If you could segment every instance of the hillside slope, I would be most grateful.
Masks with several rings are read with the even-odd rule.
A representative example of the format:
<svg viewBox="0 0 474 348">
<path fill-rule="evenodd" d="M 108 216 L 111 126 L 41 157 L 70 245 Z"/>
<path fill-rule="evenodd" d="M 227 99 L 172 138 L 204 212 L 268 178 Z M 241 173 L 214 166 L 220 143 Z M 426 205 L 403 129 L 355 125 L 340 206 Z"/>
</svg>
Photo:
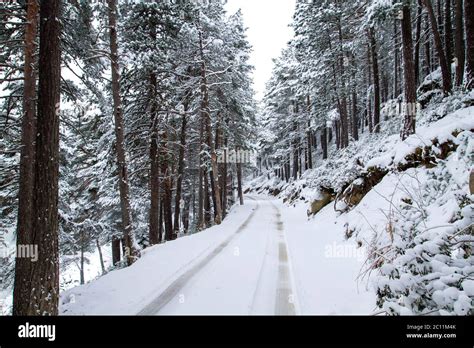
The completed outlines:
<svg viewBox="0 0 474 348">
<path fill-rule="evenodd" d="M 388 135 L 393 127 L 389 121 L 381 135 L 364 135 L 361 141 L 352 143 L 346 150 L 334 151 L 329 159 L 318 163 L 317 169 L 307 171 L 299 180 L 281 181 L 267 173 L 251 181 L 247 186 L 246 192 L 264 193 L 275 195 L 292 207 L 306 206 L 308 215 L 316 230 L 321 226 L 333 226 L 317 233 L 336 234 L 358 245 L 365 259 L 358 278 L 377 294 L 377 303 L 380 313 L 395 314 L 419 314 L 423 313 L 464 315 L 473 313 L 474 259 L 472 252 L 473 247 L 474 197 L 472 193 L 472 172 L 474 168 L 474 107 L 463 108 L 434 118 L 438 109 L 432 107 L 423 113 L 417 133 L 404 141 L 400 140 L 398 134 Z M 354 253 L 339 249 L 341 258 L 355 257 Z M 328 209 L 332 211 L 331 223 L 327 223 Z M 319 267 L 315 264 L 307 267 Z M 307 218 L 301 214 L 300 219 Z"/>
</svg>

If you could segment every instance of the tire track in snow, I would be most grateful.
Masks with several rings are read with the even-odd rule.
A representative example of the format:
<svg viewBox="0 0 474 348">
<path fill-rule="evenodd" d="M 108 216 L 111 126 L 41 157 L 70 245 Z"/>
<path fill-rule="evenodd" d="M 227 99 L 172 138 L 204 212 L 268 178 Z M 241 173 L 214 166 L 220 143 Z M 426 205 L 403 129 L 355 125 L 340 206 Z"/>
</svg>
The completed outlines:
<svg viewBox="0 0 474 348">
<path fill-rule="evenodd" d="M 259 272 L 258 279 L 252 299 L 252 302 L 249 308 L 248 314 L 255 315 L 259 314 L 259 310 L 257 308 L 260 301 L 262 297 L 266 295 L 265 289 L 264 282 L 263 278 L 267 275 L 268 269 L 272 267 L 268 264 L 270 260 L 269 260 L 271 253 L 270 249 L 273 245 L 272 235 L 273 231 L 268 231 L 265 246 L 265 254 L 262 261 Z"/>
<path fill-rule="evenodd" d="M 281 214 L 278 208 L 272 203 L 272 205 L 276 212 L 276 224 L 278 235 L 278 275 L 275 304 L 275 315 L 296 315 L 295 300 L 295 293 L 293 292 L 291 275 L 287 247 L 285 239 L 283 222 L 281 220 Z"/>
<path fill-rule="evenodd" d="M 249 314 L 260 314 L 264 313 L 268 314 L 272 312 L 277 315 L 296 315 L 296 310 L 294 302 L 295 298 L 292 285 L 290 267 L 284 233 L 284 227 L 279 209 L 271 200 L 264 200 L 274 209 L 274 228 L 269 228 L 265 250 L 265 255 L 261 264 L 257 283 L 250 308 Z M 272 303 L 267 303 L 266 298 L 272 291 L 275 295 Z M 275 287 L 268 287 L 268 281 L 276 281 Z"/>
<path fill-rule="evenodd" d="M 178 295 L 181 290 L 188 282 L 192 278 L 200 271 L 224 249 L 228 246 L 231 241 L 246 228 L 259 208 L 259 203 L 251 197 L 247 197 L 257 202 L 255 208 L 243 223 L 239 226 L 235 232 L 213 250 L 203 259 L 186 271 L 169 285 L 163 292 L 136 314 L 139 315 L 155 315 L 173 299 Z"/>
</svg>

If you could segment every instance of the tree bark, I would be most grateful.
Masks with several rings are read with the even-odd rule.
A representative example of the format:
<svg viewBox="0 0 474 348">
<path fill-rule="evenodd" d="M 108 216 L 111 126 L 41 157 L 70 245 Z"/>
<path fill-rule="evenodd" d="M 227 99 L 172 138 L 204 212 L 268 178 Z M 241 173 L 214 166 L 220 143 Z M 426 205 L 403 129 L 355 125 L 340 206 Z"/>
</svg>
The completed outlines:
<svg viewBox="0 0 474 348">
<path fill-rule="evenodd" d="M 416 121 L 416 115 L 412 114 L 413 106 L 416 102 L 417 98 L 416 94 L 415 75 L 415 71 L 413 57 L 413 47 L 412 36 L 411 15 L 409 5 L 404 5 L 402 12 L 403 17 L 401 21 L 402 41 L 403 50 L 404 68 L 405 90 L 405 116 L 403 128 L 401 134 L 402 139 L 404 140 L 410 135 L 415 133 Z"/>
<path fill-rule="evenodd" d="M 400 71 L 399 44 L 399 35 L 398 28 L 396 20 L 394 22 L 394 46 L 395 44 L 394 53 L 394 89 L 393 98 L 397 98 L 400 94 Z"/>
<path fill-rule="evenodd" d="M 159 153 L 160 160 L 161 174 L 161 195 L 160 204 L 162 205 L 163 213 L 164 232 L 165 240 L 168 241 L 174 240 L 176 237 L 173 232 L 172 209 L 172 180 L 170 166 L 170 156 L 168 146 L 168 139 L 167 130 L 162 130 L 161 135 Z"/>
<path fill-rule="evenodd" d="M 313 167 L 313 163 L 312 156 L 313 158 L 312 147 L 313 146 L 312 141 L 313 133 L 311 129 L 311 100 L 309 94 L 307 97 L 307 107 L 308 121 L 307 142 L 307 169 L 312 169 Z"/>
<path fill-rule="evenodd" d="M 105 274 L 106 272 L 105 266 L 103 258 L 102 250 L 98 239 L 96 239 L 96 244 L 99 254 L 100 264 L 101 266 L 102 274 Z"/>
<path fill-rule="evenodd" d="M 122 218 L 123 237 L 125 245 L 127 265 L 131 265 L 138 256 L 134 246 L 133 237 L 132 221 L 129 192 L 129 183 L 124 144 L 123 114 L 122 101 L 120 91 L 120 71 L 118 54 L 117 23 L 117 0 L 107 0 L 108 8 L 109 31 L 110 41 L 112 80 L 112 85 L 113 103 L 115 126 L 117 164 L 119 175 L 119 186 L 121 206 Z"/>
<path fill-rule="evenodd" d="M 114 266 L 118 263 L 120 262 L 121 258 L 121 245 L 120 247 L 121 240 L 118 238 L 114 238 L 112 241 L 112 261 Z"/>
<path fill-rule="evenodd" d="M 149 176 L 150 196 L 149 225 L 149 244 L 154 245 L 159 243 L 159 219 L 160 197 L 160 169 L 158 145 L 159 141 L 158 132 L 158 119 L 156 103 L 156 87 L 157 79 L 155 73 L 150 73 L 150 97 L 151 108 L 150 112 L 151 118 L 150 155 L 150 172 Z"/>
<path fill-rule="evenodd" d="M 422 5 L 421 0 L 418 0 L 417 13 L 416 23 L 415 46 L 415 56 L 414 60 L 415 74 L 415 82 L 416 86 L 419 86 L 420 82 L 420 48 L 421 44 L 420 40 L 421 40 L 422 18 Z"/>
<path fill-rule="evenodd" d="M 185 98 L 184 107 L 184 111 L 182 117 L 180 139 L 180 143 L 178 159 L 178 168 L 176 188 L 175 202 L 174 227 L 174 232 L 176 235 L 179 231 L 179 220 L 181 207 L 182 185 L 184 173 L 184 160 L 186 143 L 187 121 L 187 116 L 189 104 L 188 97 L 188 93 Z"/>
<path fill-rule="evenodd" d="M 238 190 L 238 194 L 240 205 L 243 205 L 244 203 L 242 185 L 242 166 L 240 162 L 236 164 L 237 170 L 237 178 Z"/>
<path fill-rule="evenodd" d="M 80 283 L 81 285 L 85 284 L 84 268 L 85 258 L 85 254 L 84 256 L 85 250 L 85 242 L 84 233 L 85 232 L 81 231 L 80 250 Z"/>
<path fill-rule="evenodd" d="M 211 200 L 209 182 L 209 173 L 207 168 L 205 168 L 204 171 L 204 216 L 205 226 L 211 226 Z"/>
<path fill-rule="evenodd" d="M 321 131 L 321 142 L 323 159 L 327 159 L 328 157 L 328 134 L 327 126 L 325 123 Z"/>
<path fill-rule="evenodd" d="M 427 75 L 431 74 L 432 70 L 432 61 L 430 36 L 428 35 L 426 38 L 424 47 L 425 49 L 425 75 Z M 424 27 L 425 32 L 428 32 L 429 28 L 429 19 L 427 14 L 424 21 L 425 23 L 425 29 Z"/>
<path fill-rule="evenodd" d="M 448 66 L 448 63 L 443 46 L 440 33 L 438 28 L 438 24 L 435 15 L 432 5 L 431 0 L 422 0 L 423 3 L 428 13 L 429 18 L 433 35 L 435 47 L 438 54 L 442 75 L 443 83 L 443 93 L 448 94 L 451 92 L 452 88 L 450 69 Z"/>
<path fill-rule="evenodd" d="M 293 177 L 296 181 L 298 179 L 298 175 L 300 170 L 299 165 L 299 151 L 298 147 L 299 147 L 298 133 L 298 129 L 297 122 L 293 120 L 293 137 L 294 137 L 292 146 L 293 148 Z M 296 116 L 294 113 L 294 117 Z"/>
<path fill-rule="evenodd" d="M 444 28 L 445 48 L 447 65 L 449 72 L 450 80 L 452 76 L 452 71 L 451 64 L 453 57 L 453 38 L 451 14 L 451 0 L 445 0 Z"/>
<path fill-rule="evenodd" d="M 466 86 L 469 90 L 474 87 L 474 2 L 471 0 L 464 0 L 464 16 L 465 20 L 466 42 L 466 73 L 467 77 Z"/>
<path fill-rule="evenodd" d="M 373 75 L 374 93 L 374 112 L 373 119 L 374 125 L 373 123 L 375 133 L 380 133 L 380 83 L 378 62 L 377 45 L 376 43 L 374 30 L 371 26 L 369 29 L 369 36 L 371 52 L 372 60 Z"/>
<path fill-rule="evenodd" d="M 347 105 L 347 95 L 345 73 L 344 65 L 343 44 L 343 37 L 341 20 L 339 19 L 337 24 L 338 28 L 339 44 L 340 53 L 339 60 L 339 71 L 341 78 L 341 85 L 342 94 L 339 105 L 340 109 L 340 118 L 341 124 L 340 131 L 340 147 L 343 148 L 347 147 L 349 144 L 349 131 Z"/>
<path fill-rule="evenodd" d="M 227 214 L 228 192 L 228 173 L 227 152 L 227 137 L 224 142 L 224 162 L 222 165 L 222 177 L 221 182 L 222 182 L 221 186 L 222 194 L 223 218 L 225 218 Z"/>
<path fill-rule="evenodd" d="M 185 199 L 185 205 L 182 216 L 182 222 L 184 233 L 185 234 L 187 234 L 189 230 L 189 224 L 190 206 L 190 201 L 189 197 Z"/>
<path fill-rule="evenodd" d="M 205 228 L 204 205 L 205 198 L 205 194 L 203 184 L 204 186 L 204 179 L 206 178 L 205 167 L 204 169 L 205 164 L 204 151 L 205 147 L 204 140 L 204 121 L 201 117 L 200 122 L 200 127 L 199 140 L 200 144 L 199 163 L 199 168 L 198 191 L 198 229 L 201 230 Z"/>
<path fill-rule="evenodd" d="M 212 138 L 211 118 L 209 104 L 209 93 L 207 84 L 207 75 L 206 68 L 207 70 L 204 54 L 204 46 L 202 36 L 202 32 L 200 29 L 199 34 L 199 45 L 201 61 L 201 117 L 204 121 L 206 137 L 206 142 L 211 158 L 210 157 L 213 180 L 211 181 L 212 189 L 214 195 L 213 199 L 215 200 L 215 223 L 219 225 L 222 221 L 222 213 L 218 173 L 217 156 Z"/>
<path fill-rule="evenodd" d="M 40 9 L 40 36 L 39 69 L 37 132 L 36 140 L 35 163 L 34 212 L 32 228 L 34 235 L 31 246 L 38 246 L 38 262 L 31 262 L 31 282 L 32 288 L 30 296 L 28 315 L 58 315 L 59 285 L 58 215 L 59 144 L 59 116 L 60 94 L 61 58 L 60 36 L 61 32 L 61 0 L 50 0 L 41 2 Z"/>
<path fill-rule="evenodd" d="M 159 208 L 159 243 L 161 243 L 163 239 L 163 203 L 162 205 L 160 201 Z"/>
<path fill-rule="evenodd" d="M 36 75 L 35 68 L 36 64 L 35 53 L 39 8 L 37 0 L 29 0 L 27 4 L 27 24 L 25 28 L 24 75 L 23 110 L 22 131 L 21 142 L 20 173 L 18 200 L 19 198 L 17 224 L 17 247 L 32 244 L 33 234 L 32 228 L 34 212 L 33 202 L 34 184 L 35 152 L 36 124 L 36 110 L 35 106 L 36 92 Z M 31 286 L 31 260 L 24 258 L 17 258 L 15 262 L 15 275 L 13 297 L 13 316 L 27 315 L 30 298 Z"/>
<path fill-rule="evenodd" d="M 373 133 L 373 127 L 372 106 L 372 99 L 371 95 L 372 89 L 372 65 L 370 43 L 367 46 L 367 53 L 368 81 L 367 102 L 367 125 L 369 129 L 369 133 Z"/>
<path fill-rule="evenodd" d="M 455 56 L 457 60 L 456 71 L 456 78 L 455 83 L 458 87 L 462 85 L 464 76 L 465 58 L 464 28 L 463 13 L 463 0 L 455 0 Z"/>
<path fill-rule="evenodd" d="M 354 140 L 357 141 L 359 140 L 358 127 L 358 108 L 357 103 L 358 105 L 357 92 L 356 71 L 356 64 L 355 57 L 352 57 L 353 59 L 354 68 L 352 72 L 352 95 L 351 99 L 352 103 L 352 123 L 351 121 L 352 129 L 352 135 Z"/>
</svg>

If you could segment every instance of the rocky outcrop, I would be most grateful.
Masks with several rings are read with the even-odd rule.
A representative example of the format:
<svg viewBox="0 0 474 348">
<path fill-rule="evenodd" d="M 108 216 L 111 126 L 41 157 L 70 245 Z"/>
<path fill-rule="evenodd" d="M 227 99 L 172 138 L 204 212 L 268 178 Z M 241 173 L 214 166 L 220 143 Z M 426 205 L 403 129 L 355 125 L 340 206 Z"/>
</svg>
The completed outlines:
<svg viewBox="0 0 474 348">
<path fill-rule="evenodd" d="M 332 189 L 324 188 L 320 188 L 319 193 L 320 193 L 318 198 L 314 199 L 310 202 L 310 206 L 307 212 L 307 215 L 310 216 L 317 214 L 322 209 L 334 200 L 335 196 L 334 192 Z"/>
<path fill-rule="evenodd" d="M 342 212 L 347 211 L 359 204 L 359 203 L 372 188 L 381 182 L 383 178 L 388 172 L 387 168 L 374 167 L 369 168 L 365 171 L 355 180 L 346 186 L 336 198 L 336 203 L 340 202 L 345 203 L 338 205 L 337 210 Z M 400 172 L 406 171 L 411 168 L 415 168 L 423 166 L 427 168 L 432 168 L 436 166 L 439 160 L 444 160 L 457 149 L 457 145 L 450 140 L 440 143 L 438 139 L 434 139 L 430 146 L 416 148 L 413 152 L 406 156 L 404 161 L 396 164 L 395 168 Z M 452 134 L 455 138 L 459 133 L 455 132 Z"/>
<path fill-rule="evenodd" d="M 375 166 L 369 168 L 361 174 L 361 176 L 348 185 L 336 199 L 338 201 L 343 201 L 345 204 L 345 210 L 347 210 L 359 204 L 359 203 L 371 189 L 379 183 L 388 172 L 387 168 L 380 168 Z"/>
<path fill-rule="evenodd" d="M 407 156 L 405 158 L 404 162 L 398 164 L 397 168 L 399 172 L 405 171 L 411 168 L 416 168 L 422 166 L 428 168 L 432 168 L 436 166 L 439 159 L 444 160 L 452 153 L 457 150 L 457 145 L 450 141 L 445 142 L 440 144 L 438 140 L 434 139 L 431 146 L 421 147 L 416 148 L 416 150 Z M 433 151 L 433 147 L 437 149 L 437 152 Z M 453 134 L 455 137 L 459 134 Z"/>
</svg>

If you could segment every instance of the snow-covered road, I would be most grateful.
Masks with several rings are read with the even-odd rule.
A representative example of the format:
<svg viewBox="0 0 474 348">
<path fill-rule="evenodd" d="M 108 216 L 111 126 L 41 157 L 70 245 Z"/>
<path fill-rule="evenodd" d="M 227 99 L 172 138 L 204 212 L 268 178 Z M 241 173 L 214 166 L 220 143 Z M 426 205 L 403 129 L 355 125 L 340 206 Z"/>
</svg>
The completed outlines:
<svg viewBox="0 0 474 348">
<path fill-rule="evenodd" d="M 246 197 L 245 206 L 235 206 L 222 224 L 199 233 L 147 249 L 140 260 L 130 267 L 110 273 L 82 287 L 74 288 L 62 294 L 61 309 L 62 314 L 127 314 L 150 315 L 239 315 L 256 314 L 267 315 L 320 314 L 369 314 L 374 306 L 373 294 L 366 291 L 359 291 L 356 278 L 360 270 L 362 260 L 352 257 L 334 258 L 327 254 L 328 247 L 345 242 L 342 233 L 336 233 L 334 210 L 328 206 L 314 220 L 306 221 L 304 203 L 293 207 L 286 206 L 276 199 L 264 196 Z"/>
<path fill-rule="evenodd" d="M 291 275 L 284 233 L 284 229 L 279 210 L 271 200 L 257 199 L 248 196 L 247 204 L 253 206 L 252 212 L 244 222 L 236 228 L 234 233 L 210 252 L 206 257 L 198 261 L 174 281 L 159 295 L 137 314 L 143 315 L 164 314 L 279 314 L 288 315 L 295 314 L 294 295 L 292 290 Z"/>
</svg>

